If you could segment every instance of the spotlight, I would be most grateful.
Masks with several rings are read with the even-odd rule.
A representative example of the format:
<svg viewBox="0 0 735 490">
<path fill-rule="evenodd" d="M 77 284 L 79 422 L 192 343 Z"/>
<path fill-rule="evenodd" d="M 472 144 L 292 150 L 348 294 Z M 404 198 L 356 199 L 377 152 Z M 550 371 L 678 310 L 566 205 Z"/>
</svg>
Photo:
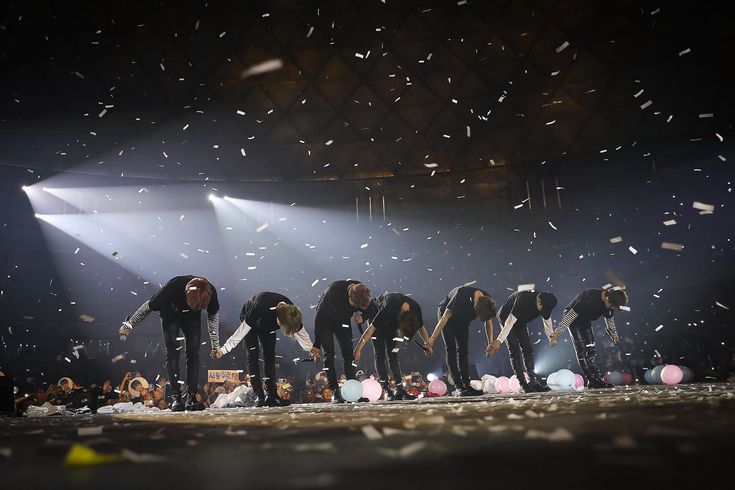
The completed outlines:
<svg viewBox="0 0 735 490">
<path fill-rule="evenodd" d="M 210 194 L 208 198 L 210 201 L 214 202 L 216 200 L 216 196 L 214 194 Z"/>
<path fill-rule="evenodd" d="M 40 214 L 36 213 L 34 215 L 35 218 L 39 218 L 40 216 Z"/>
<path fill-rule="evenodd" d="M 21 189 L 24 192 L 28 192 L 29 188 L 28 186 L 22 186 Z"/>
<path fill-rule="evenodd" d="M 46 192 L 49 192 L 49 188 L 45 187 L 42 187 L 42 190 Z"/>
<path fill-rule="evenodd" d="M 222 198 L 226 201 L 229 201 L 230 200 L 229 196 L 226 195 Z"/>
<path fill-rule="evenodd" d="M 438 379 L 436 375 L 433 373 L 428 373 L 427 376 L 427 380 L 430 382 L 435 380 Z"/>
</svg>

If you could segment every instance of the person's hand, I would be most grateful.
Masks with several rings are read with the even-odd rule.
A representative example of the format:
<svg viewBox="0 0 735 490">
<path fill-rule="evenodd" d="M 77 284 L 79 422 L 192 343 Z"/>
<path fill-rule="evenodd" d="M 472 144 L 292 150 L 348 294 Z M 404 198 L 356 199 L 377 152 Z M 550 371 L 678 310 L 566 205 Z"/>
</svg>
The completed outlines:
<svg viewBox="0 0 735 490">
<path fill-rule="evenodd" d="M 354 319 L 357 324 L 361 324 L 364 323 L 364 318 L 359 314 L 355 314 L 354 317 Z"/>
<path fill-rule="evenodd" d="M 425 347 L 433 351 L 433 346 L 435 342 L 435 338 L 433 337 L 429 337 L 425 342 Z"/>
<path fill-rule="evenodd" d="M 488 345 L 485 351 L 487 357 L 492 357 L 499 351 L 501 343 L 497 340 L 496 339 L 492 344 Z"/>
<path fill-rule="evenodd" d="M 357 349 L 355 349 L 353 357 L 354 357 L 354 361 L 356 364 L 360 362 L 361 354 L 361 350 Z"/>
<path fill-rule="evenodd" d="M 214 359 L 218 359 L 223 358 L 224 354 L 219 346 L 215 348 L 213 347 L 211 351 L 210 356 Z"/>
<path fill-rule="evenodd" d="M 427 342 L 425 342 L 424 345 L 425 348 L 424 355 L 428 357 L 433 355 L 433 346 L 431 345 Z"/>
<path fill-rule="evenodd" d="M 132 331 L 132 327 L 129 322 L 125 321 L 121 325 L 119 329 L 119 336 L 120 334 L 122 340 L 122 338 L 127 338 L 127 337 Z"/>
<path fill-rule="evenodd" d="M 311 355 L 315 362 L 319 360 L 321 357 L 321 353 L 320 349 L 316 347 L 312 347 L 309 351 Z"/>
<path fill-rule="evenodd" d="M 126 372 L 124 379 L 127 380 L 133 379 L 132 378 L 132 373 L 130 372 Z"/>
<path fill-rule="evenodd" d="M 553 333 L 549 334 L 549 342 L 551 346 L 552 347 L 556 347 L 558 344 L 558 334 L 555 332 L 551 332 Z"/>
</svg>

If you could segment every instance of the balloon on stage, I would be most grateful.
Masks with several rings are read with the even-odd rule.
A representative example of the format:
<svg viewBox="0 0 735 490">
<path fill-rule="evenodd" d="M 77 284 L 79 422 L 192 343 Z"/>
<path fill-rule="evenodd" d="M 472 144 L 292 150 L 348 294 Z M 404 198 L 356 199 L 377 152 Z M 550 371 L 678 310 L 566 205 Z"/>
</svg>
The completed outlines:
<svg viewBox="0 0 735 490">
<path fill-rule="evenodd" d="M 652 373 L 653 379 L 655 384 L 662 384 L 661 373 L 661 372 L 665 366 L 663 365 L 657 365 L 652 369 Z"/>
<path fill-rule="evenodd" d="M 497 393 L 508 393 L 510 390 L 510 379 L 504 376 L 497 377 L 495 384 L 495 389 Z"/>
<path fill-rule="evenodd" d="M 631 385 L 633 382 L 633 377 L 631 373 L 626 371 L 624 371 L 623 373 L 622 371 L 623 380 L 622 384 L 627 385 Z"/>
<path fill-rule="evenodd" d="M 366 398 L 371 402 L 374 402 L 378 400 L 382 394 L 382 388 L 380 384 L 377 380 L 370 378 L 361 381 L 362 387 L 362 396 Z"/>
<path fill-rule="evenodd" d="M 694 374 L 692 370 L 689 367 L 685 366 L 678 366 L 682 369 L 683 373 L 683 376 L 682 383 L 690 383 L 694 378 Z"/>
<path fill-rule="evenodd" d="M 355 402 L 359 400 L 362 396 L 363 392 L 362 384 L 358 381 L 354 379 L 350 379 L 345 382 L 340 389 L 343 398 L 347 401 L 351 402 Z"/>
<path fill-rule="evenodd" d="M 547 385 L 554 391 L 558 391 L 559 389 L 556 379 L 558 372 L 552 372 L 547 378 Z"/>
<path fill-rule="evenodd" d="M 576 382 L 576 378 L 575 374 L 571 371 L 567 369 L 560 369 L 556 374 L 555 378 L 555 383 L 559 388 L 561 390 L 571 390 L 575 386 Z"/>
<path fill-rule="evenodd" d="M 644 379 L 647 383 L 651 384 L 655 384 L 655 381 L 653 375 L 653 369 L 648 369 L 644 371 Z"/>
<path fill-rule="evenodd" d="M 605 377 L 605 381 L 611 384 L 618 386 L 623 384 L 623 375 L 618 371 L 610 371 L 606 373 Z"/>
<path fill-rule="evenodd" d="M 497 377 L 487 374 L 482 376 L 483 384 L 483 392 L 487 394 L 491 394 L 496 393 L 495 386 L 495 382 L 497 379 Z"/>
<path fill-rule="evenodd" d="M 437 379 L 430 382 L 428 386 L 428 390 L 429 396 L 444 396 L 447 392 L 447 386 L 441 379 Z"/>
<path fill-rule="evenodd" d="M 514 375 L 509 378 L 509 388 L 510 392 L 514 393 L 518 393 L 521 391 L 520 384 L 520 383 L 516 375 Z"/>
<path fill-rule="evenodd" d="M 575 372 L 575 389 L 584 389 L 585 387 L 585 381 L 583 377 L 579 374 Z"/>
<path fill-rule="evenodd" d="M 683 372 L 679 366 L 675 365 L 666 365 L 661 371 L 661 378 L 663 383 L 667 385 L 672 385 L 677 384 L 682 381 L 683 377 Z"/>
</svg>

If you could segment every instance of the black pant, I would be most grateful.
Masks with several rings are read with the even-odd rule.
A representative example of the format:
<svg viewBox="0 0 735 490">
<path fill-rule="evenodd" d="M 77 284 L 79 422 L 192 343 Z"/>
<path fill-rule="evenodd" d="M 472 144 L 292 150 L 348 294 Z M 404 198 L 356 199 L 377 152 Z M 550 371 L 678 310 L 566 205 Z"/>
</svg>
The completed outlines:
<svg viewBox="0 0 735 490">
<path fill-rule="evenodd" d="M 602 380 L 602 374 L 597 364 L 597 355 L 594 336 L 591 323 L 589 322 L 575 320 L 570 326 L 569 330 L 573 340 L 574 349 L 581 368 L 588 380 L 592 379 Z"/>
<path fill-rule="evenodd" d="M 160 316 L 166 350 L 166 368 L 173 394 L 180 394 L 181 386 L 179 382 L 179 351 L 180 343 L 176 340 L 183 331 L 185 342 L 186 365 L 187 373 L 186 381 L 188 389 L 188 393 L 195 394 L 198 390 L 199 364 L 199 356 L 201 336 L 201 326 L 200 315 L 182 314 L 168 314 Z"/>
<path fill-rule="evenodd" d="M 260 375 L 259 356 L 260 351 L 259 347 L 262 346 L 263 351 L 264 369 L 266 389 L 269 395 L 276 395 L 276 376 L 275 361 L 276 331 L 269 332 L 252 328 L 244 338 L 247 351 L 247 362 L 252 388 L 256 395 L 262 398 L 264 397 L 263 380 Z"/>
<path fill-rule="evenodd" d="M 338 389 L 338 383 L 335 368 L 335 349 L 334 338 L 336 337 L 343 358 L 344 370 L 347 379 L 355 379 L 355 368 L 353 365 L 353 352 L 351 319 L 349 317 L 345 319 L 340 319 L 317 310 L 315 322 L 315 344 L 324 350 L 323 364 L 326 371 L 329 386 L 332 391 Z M 346 328 L 342 325 L 348 325 Z"/>
<path fill-rule="evenodd" d="M 388 335 L 376 331 L 375 337 L 372 341 L 374 350 L 375 367 L 380 379 L 381 384 L 386 386 L 388 382 L 388 373 L 386 367 L 386 355 L 387 357 L 390 370 L 397 387 L 402 386 L 402 378 L 400 366 L 398 358 L 398 353 L 393 351 L 396 346 L 396 342 Z"/>
<path fill-rule="evenodd" d="M 521 385 L 528 384 L 524 373 L 527 373 L 529 380 L 534 380 L 535 378 L 533 353 L 528 329 L 526 324 L 516 322 L 507 337 L 506 341 L 512 368 Z"/>
<path fill-rule="evenodd" d="M 469 370 L 468 353 L 469 323 L 459 321 L 454 317 L 450 317 L 442 332 L 446 348 L 446 357 L 447 363 L 452 379 L 454 386 L 458 389 L 464 389 L 469 388 Z M 444 313 L 445 308 L 440 307 L 438 311 L 438 317 L 440 320 Z"/>
</svg>

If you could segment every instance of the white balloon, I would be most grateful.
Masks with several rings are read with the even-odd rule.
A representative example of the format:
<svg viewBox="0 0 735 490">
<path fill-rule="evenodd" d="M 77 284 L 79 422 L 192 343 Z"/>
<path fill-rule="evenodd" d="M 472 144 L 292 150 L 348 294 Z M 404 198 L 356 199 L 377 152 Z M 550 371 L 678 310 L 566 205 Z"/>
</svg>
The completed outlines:
<svg viewBox="0 0 735 490">
<path fill-rule="evenodd" d="M 496 393 L 495 384 L 497 377 L 488 374 L 483 376 L 483 392 L 487 394 L 492 394 Z"/>
<path fill-rule="evenodd" d="M 558 385 L 561 390 L 570 390 L 575 387 L 576 378 L 573 372 L 567 369 L 562 369 L 556 373 L 555 384 Z"/>
</svg>

